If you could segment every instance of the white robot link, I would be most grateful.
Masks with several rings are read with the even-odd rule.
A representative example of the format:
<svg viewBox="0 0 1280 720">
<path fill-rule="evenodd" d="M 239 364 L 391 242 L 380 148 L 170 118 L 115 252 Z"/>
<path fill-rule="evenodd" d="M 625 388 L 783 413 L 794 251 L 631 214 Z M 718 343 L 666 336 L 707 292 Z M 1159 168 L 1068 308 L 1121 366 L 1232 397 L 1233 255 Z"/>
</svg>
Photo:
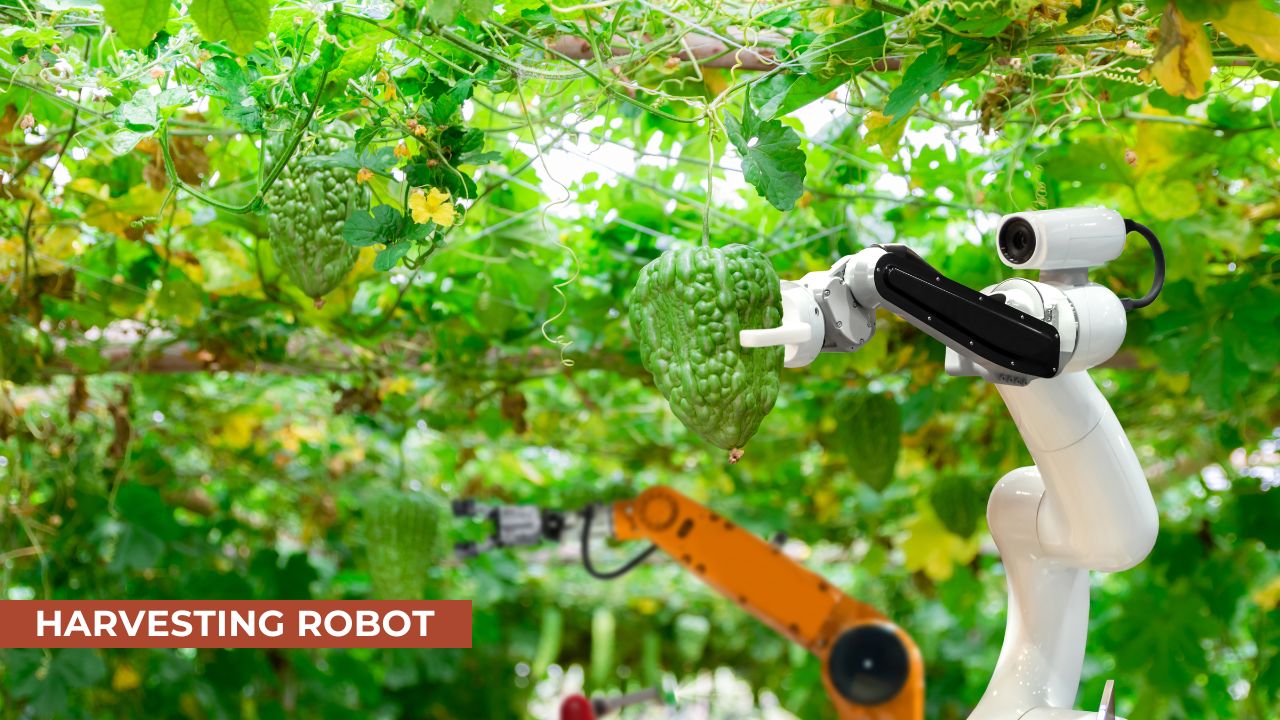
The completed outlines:
<svg viewBox="0 0 1280 720">
<path fill-rule="evenodd" d="M 997 233 L 999 258 L 1010 268 L 1039 270 L 1038 281 L 1012 277 L 978 292 L 945 277 L 904 245 L 873 246 L 841 259 L 831 269 L 781 283 L 783 319 L 779 327 L 741 331 L 743 347 L 784 346 L 786 367 L 806 366 L 821 352 L 851 352 L 863 346 L 874 333 L 876 308 L 884 307 L 946 345 L 945 370 L 952 376 L 979 376 L 996 385 L 1036 465 L 1007 472 L 996 484 L 988 504 L 988 524 L 1007 572 L 1009 603 L 1004 643 L 993 676 L 969 720 L 1058 720 L 1115 717 L 1109 682 L 1099 711 L 1074 711 L 1087 637 L 1091 571 L 1116 572 L 1136 566 L 1151 552 L 1158 532 L 1157 511 L 1141 465 L 1114 412 L 1087 372 L 1115 355 L 1125 336 L 1127 312 L 1151 304 L 1164 284 L 1164 257 L 1157 238 L 1148 228 L 1101 207 L 1015 213 L 1001 219 Z M 1157 266 L 1150 291 L 1141 299 L 1123 299 L 1089 279 L 1088 270 L 1118 258 L 1131 231 L 1147 239 Z"/>
</svg>

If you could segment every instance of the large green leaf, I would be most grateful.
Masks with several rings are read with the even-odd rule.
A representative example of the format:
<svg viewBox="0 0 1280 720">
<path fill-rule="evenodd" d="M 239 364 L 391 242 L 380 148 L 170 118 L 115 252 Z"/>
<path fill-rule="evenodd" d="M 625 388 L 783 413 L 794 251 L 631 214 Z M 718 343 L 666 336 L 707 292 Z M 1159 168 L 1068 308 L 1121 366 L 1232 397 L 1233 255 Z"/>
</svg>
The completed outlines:
<svg viewBox="0 0 1280 720">
<path fill-rule="evenodd" d="M 193 0 L 189 12 L 204 38 L 214 42 L 222 42 L 235 52 L 242 55 L 252 52 L 255 43 L 267 36 L 270 19 L 270 5 L 268 0 Z"/>
<path fill-rule="evenodd" d="M 932 93 L 940 89 L 947 79 L 953 63 L 945 47 L 940 44 L 930 48 L 914 59 L 903 74 L 902 80 L 891 93 L 885 106 L 884 114 L 897 120 L 903 117 L 914 109 L 922 96 Z"/>
<path fill-rule="evenodd" d="M 745 107 L 741 121 L 731 116 L 724 121 L 730 140 L 741 157 L 745 178 L 778 210 L 790 210 L 803 193 L 806 172 L 804 152 L 799 148 L 800 139 L 795 131 L 776 120 L 763 121 L 750 107 Z"/>
<path fill-rule="evenodd" d="M 124 44 L 132 48 L 142 48 L 150 43 L 158 31 L 164 28 L 170 13 L 170 0 L 103 0 L 103 9 L 106 20 L 117 33 Z"/>
<path fill-rule="evenodd" d="M 839 78 L 848 79 L 858 71 L 869 66 L 871 60 L 878 60 L 884 57 L 886 44 L 883 16 L 877 11 L 868 11 L 852 19 L 837 23 L 833 28 L 822 33 L 804 49 L 801 55 L 805 69 L 811 74 L 823 80 Z"/>
</svg>

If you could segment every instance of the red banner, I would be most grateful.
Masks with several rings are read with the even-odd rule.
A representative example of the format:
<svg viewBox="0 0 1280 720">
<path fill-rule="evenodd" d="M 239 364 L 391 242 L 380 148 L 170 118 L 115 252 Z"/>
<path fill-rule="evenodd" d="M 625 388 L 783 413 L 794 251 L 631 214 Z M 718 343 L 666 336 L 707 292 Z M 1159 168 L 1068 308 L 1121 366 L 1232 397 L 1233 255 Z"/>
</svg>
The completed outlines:
<svg viewBox="0 0 1280 720">
<path fill-rule="evenodd" d="M 472 643 L 472 601 L 454 600 L 426 601 L 29 601 L 0 601 L 0 648 L 470 648 Z"/>
</svg>

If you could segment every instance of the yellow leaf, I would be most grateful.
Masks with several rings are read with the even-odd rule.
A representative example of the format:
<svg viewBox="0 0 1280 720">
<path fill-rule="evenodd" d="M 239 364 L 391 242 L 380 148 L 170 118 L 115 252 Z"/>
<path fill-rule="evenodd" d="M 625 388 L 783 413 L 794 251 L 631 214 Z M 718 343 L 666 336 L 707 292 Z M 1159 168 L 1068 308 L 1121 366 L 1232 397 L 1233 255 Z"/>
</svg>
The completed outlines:
<svg viewBox="0 0 1280 720">
<path fill-rule="evenodd" d="M 125 692 L 139 687 L 141 683 L 140 674 L 129 665 L 125 664 L 119 664 L 115 669 L 112 680 L 112 688 L 118 692 Z"/>
<path fill-rule="evenodd" d="M 817 490 L 813 493 L 813 500 L 817 518 L 819 522 L 825 523 L 833 519 L 836 515 L 841 506 L 839 497 L 829 487 L 824 487 Z"/>
<path fill-rule="evenodd" d="M 1280 15 L 1265 9 L 1261 3 L 1256 0 L 1238 0 L 1229 6 L 1223 18 L 1212 21 L 1214 26 L 1229 37 L 1232 41 L 1249 46 L 1261 58 L 1275 62 L 1280 62 Z"/>
<path fill-rule="evenodd" d="M 173 212 L 172 228 L 177 229 L 191 225 L 191 213 L 180 209 L 175 212 L 172 207 L 164 205 L 168 193 L 157 191 L 145 184 L 135 185 L 123 196 L 113 198 L 102 196 L 106 186 L 94 187 L 93 183 L 74 181 L 67 187 L 91 195 L 96 200 L 87 203 L 81 219 L 87 224 L 109 233 L 134 240 L 141 239 L 144 233 L 162 219 L 161 215 L 162 209 L 165 225 L 169 223 L 169 213 Z"/>
<path fill-rule="evenodd" d="M 291 423 L 278 431 L 275 436 L 283 448 L 293 453 L 299 452 L 303 443 L 314 444 L 324 438 L 325 434 L 323 427 L 312 425 L 300 425 Z"/>
<path fill-rule="evenodd" d="M 1280 606 L 1280 576 L 1274 578 L 1265 586 L 1256 591 L 1252 594 L 1252 598 L 1260 607 L 1269 612 Z"/>
<path fill-rule="evenodd" d="M 867 129 L 866 142 L 872 145 L 878 145 L 883 156 L 888 159 L 895 155 L 907 124 L 905 121 L 898 122 L 878 111 L 870 111 L 864 119 L 864 124 Z"/>
<path fill-rule="evenodd" d="M 1185 146 L 1186 131 L 1184 127 L 1170 123 L 1160 122 L 1136 122 L 1137 138 L 1134 149 L 1138 161 L 1134 169 L 1134 176 L 1141 177 L 1147 175 L 1163 175 L 1176 171 L 1185 164 L 1186 154 L 1179 149 L 1180 144 Z M 1142 111 L 1147 114 L 1164 116 L 1168 113 L 1147 105 Z"/>
<path fill-rule="evenodd" d="M 1171 95 L 1194 99 L 1203 95 L 1205 84 L 1209 78 L 1213 60 L 1206 32 L 1200 24 L 1189 21 L 1177 10 L 1174 3 L 1170 2 L 1167 6 L 1160 25 L 1160 39 L 1151 68 L 1151 72 L 1165 91 Z"/>
<path fill-rule="evenodd" d="M 35 238 L 32 245 L 31 270 L 36 275 L 59 274 L 67 269 L 65 262 L 79 254 L 79 231 L 73 226 L 60 225 L 53 228 L 43 235 Z M 15 235 L 8 238 L 0 238 L 0 278 L 8 277 L 24 268 L 25 245 L 21 236 Z"/>
<path fill-rule="evenodd" d="M 728 79 L 723 71 L 717 68 L 704 68 L 702 71 L 704 84 L 708 91 L 713 97 L 721 95 L 727 88 L 730 84 Z"/>
<path fill-rule="evenodd" d="M 836 10 L 832 7 L 829 7 L 811 11 L 808 16 L 808 21 L 809 29 L 819 33 L 831 28 L 835 24 L 836 16 Z"/>
<path fill-rule="evenodd" d="M 1200 198 L 1202 194 L 1190 180 L 1184 179 L 1170 180 L 1164 176 L 1144 176 L 1135 187 L 1137 197 L 1142 204 L 1143 209 L 1150 213 L 1151 217 L 1162 220 L 1175 220 L 1192 216 L 1199 212 L 1201 207 Z"/>
<path fill-rule="evenodd" d="M 413 383 L 407 378 L 402 376 L 394 378 L 385 377 L 381 380 L 379 390 L 379 397 L 384 398 L 388 395 L 406 395 L 413 387 Z"/>
<path fill-rule="evenodd" d="M 913 571 L 923 570 L 928 577 L 935 581 L 945 581 L 951 577 L 957 564 L 967 564 L 975 557 L 979 546 L 978 538 L 965 539 L 947 530 L 928 505 L 920 505 L 916 515 L 905 523 L 907 537 L 901 544 L 908 570 Z"/>
<path fill-rule="evenodd" d="M 420 225 L 432 221 L 442 227 L 450 227 L 454 223 L 455 215 L 454 206 L 449 200 L 449 194 L 433 187 L 426 193 L 419 189 L 415 190 L 410 197 L 408 202 L 413 220 Z"/>
<path fill-rule="evenodd" d="M 231 414 L 223 421 L 218 438 L 218 444 L 234 450 L 239 450 L 248 447 L 252 441 L 254 433 L 260 424 L 260 418 L 251 411 L 242 411 Z"/>
</svg>

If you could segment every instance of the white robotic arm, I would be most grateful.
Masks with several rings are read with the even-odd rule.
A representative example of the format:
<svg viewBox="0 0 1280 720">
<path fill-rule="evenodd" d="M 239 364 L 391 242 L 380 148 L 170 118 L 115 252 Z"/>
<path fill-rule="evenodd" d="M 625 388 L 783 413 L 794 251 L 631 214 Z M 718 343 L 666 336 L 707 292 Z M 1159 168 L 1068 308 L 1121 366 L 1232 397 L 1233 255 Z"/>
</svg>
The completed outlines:
<svg viewBox="0 0 1280 720">
<path fill-rule="evenodd" d="M 1139 564 L 1154 546 L 1158 525 L 1157 512 L 1141 466 L 1115 414 L 1086 371 L 1112 357 L 1124 339 L 1127 311 L 1151 304 L 1163 284 L 1163 254 L 1151 231 L 1104 208 L 1084 208 L 1013 214 L 1001 220 L 997 248 L 1006 266 L 1041 270 L 1039 281 L 1013 277 L 979 292 L 948 279 L 904 246 L 875 246 L 841 259 L 829 270 L 782 282 L 783 322 L 779 328 L 743 330 L 739 341 L 748 348 L 784 344 L 786 367 L 806 366 L 820 353 L 858 350 L 874 333 L 876 308 L 883 306 L 947 345 L 946 371 L 953 376 L 980 376 L 996 384 L 1036 464 L 1009 472 L 996 485 L 988 504 L 988 521 L 1008 576 L 1009 610 L 1004 644 L 993 677 L 970 720 L 1056 720 L 1115 717 L 1109 690 L 1099 711 L 1074 711 L 1087 633 L 1090 571 L 1116 572 Z M 1088 279 L 1088 270 L 1118 257 L 1129 232 L 1138 232 L 1148 239 L 1157 261 L 1156 281 L 1144 299 L 1124 300 Z"/>
</svg>

